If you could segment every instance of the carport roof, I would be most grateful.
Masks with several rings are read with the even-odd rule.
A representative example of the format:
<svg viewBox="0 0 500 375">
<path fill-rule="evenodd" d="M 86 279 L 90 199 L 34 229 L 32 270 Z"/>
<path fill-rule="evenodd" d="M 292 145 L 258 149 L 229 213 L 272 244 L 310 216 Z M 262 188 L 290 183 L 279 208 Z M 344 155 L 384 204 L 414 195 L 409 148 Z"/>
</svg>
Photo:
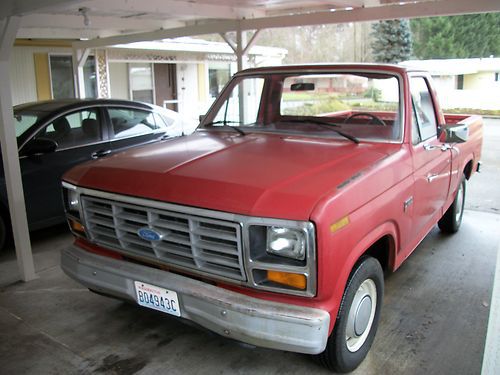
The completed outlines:
<svg viewBox="0 0 500 375">
<path fill-rule="evenodd" d="M 2 0 L 0 4 L 0 19 L 12 16 L 22 16 L 17 38 L 40 38 L 94 40 L 80 43 L 77 47 L 97 47 L 125 43 L 213 33 L 222 33 L 239 29 L 244 30 L 330 23 L 350 22 L 397 18 L 407 18 L 427 16 L 500 11 L 500 2 L 496 0 L 360 0 L 184 0 Z"/>
</svg>

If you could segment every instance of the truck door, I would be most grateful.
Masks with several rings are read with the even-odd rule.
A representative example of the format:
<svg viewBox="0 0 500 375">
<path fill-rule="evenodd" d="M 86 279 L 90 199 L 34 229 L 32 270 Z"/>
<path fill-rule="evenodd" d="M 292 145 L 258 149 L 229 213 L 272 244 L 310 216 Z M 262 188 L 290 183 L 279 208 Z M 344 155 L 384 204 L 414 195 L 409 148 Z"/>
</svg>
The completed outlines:
<svg viewBox="0 0 500 375">
<path fill-rule="evenodd" d="M 440 217 L 444 204 L 449 193 L 451 169 L 451 150 L 437 138 L 437 120 L 435 108 L 426 78 L 421 76 L 410 77 L 410 85 L 412 104 L 412 147 L 414 171 L 414 198 L 413 223 L 412 230 L 414 238 L 421 239 Z"/>
</svg>

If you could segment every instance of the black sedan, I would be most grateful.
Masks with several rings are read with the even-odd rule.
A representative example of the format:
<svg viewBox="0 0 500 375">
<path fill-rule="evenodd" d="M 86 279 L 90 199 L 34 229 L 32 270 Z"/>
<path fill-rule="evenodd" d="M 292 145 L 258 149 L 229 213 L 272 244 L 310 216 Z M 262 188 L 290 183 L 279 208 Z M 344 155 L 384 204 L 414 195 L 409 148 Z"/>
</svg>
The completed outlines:
<svg viewBox="0 0 500 375">
<path fill-rule="evenodd" d="M 13 107 L 28 220 L 30 230 L 40 229 L 65 221 L 61 195 L 60 179 L 64 172 L 76 165 L 85 161 L 100 158 L 121 150 L 171 137 L 183 135 L 185 129 L 193 130 L 193 124 L 182 120 L 178 113 L 153 105 L 121 100 L 95 99 L 91 100 L 67 99 L 24 104 Z M 6 235 L 9 230 L 9 213 L 4 174 L 2 169 L 0 185 L 0 249 L 4 248 Z"/>
</svg>

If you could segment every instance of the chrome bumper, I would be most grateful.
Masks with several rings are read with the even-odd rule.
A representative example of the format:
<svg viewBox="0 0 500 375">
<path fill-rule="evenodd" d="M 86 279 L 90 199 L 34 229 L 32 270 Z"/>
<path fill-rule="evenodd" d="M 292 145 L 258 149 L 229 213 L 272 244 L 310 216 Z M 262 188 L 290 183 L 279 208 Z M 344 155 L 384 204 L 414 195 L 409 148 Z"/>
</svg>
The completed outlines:
<svg viewBox="0 0 500 375">
<path fill-rule="evenodd" d="M 180 306 L 181 316 L 223 336 L 257 346 L 302 353 L 315 354 L 322 352 L 325 348 L 328 336 L 330 317 L 329 313 L 323 310 L 262 300 L 246 296 L 176 274 L 90 253 L 73 245 L 62 251 L 61 266 L 65 273 L 91 289 L 123 299 L 136 301 L 134 281 L 141 281 L 177 292 Z"/>
</svg>

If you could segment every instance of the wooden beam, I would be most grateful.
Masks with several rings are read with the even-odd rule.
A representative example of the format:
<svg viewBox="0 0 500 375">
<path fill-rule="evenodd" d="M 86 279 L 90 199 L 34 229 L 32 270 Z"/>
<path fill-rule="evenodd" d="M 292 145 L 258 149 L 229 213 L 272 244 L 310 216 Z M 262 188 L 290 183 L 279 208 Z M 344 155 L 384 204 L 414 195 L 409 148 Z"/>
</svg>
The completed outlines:
<svg viewBox="0 0 500 375">
<path fill-rule="evenodd" d="M 235 20 L 229 20 L 214 22 L 207 22 L 184 27 L 158 30 L 149 32 L 109 37 L 73 43 L 75 48 L 93 48 L 113 45 L 180 37 L 219 33 L 221 34 L 238 30 L 239 26 L 242 31 L 249 30 L 291 27 L 310 25 L 343 23 L 406 18 L 413 18 L 446 15 L 453 15 L 475 13 L 500 12 L 500 0 L 425 0 L 405 3 L 395 3 L 370 7 L 303 14 Z"/>
<path fill-rule="evenodd" d="M 67 8 L 84 2 L 84 0 L 2 0 L 0 3 L 0 19 L 15 16 L 20 16 L 45 10 L 46 11 L 56 9 Z"/>
<path fill-rule="evenodd" d="M 20 21 L 19 17 L 9 17 L 0 22 L 1 33 L 0 38 L 0 82 L 4 82 L 0 87 L 0 141 L 5 179 L 7 192 L 9 209 L 19 271 L 22 281 L 29 281 L 36 278 L 29 234 L 21 174 L 13 115 L 12 96 L 10 86 L 10 55 Z"/>
</svg>

